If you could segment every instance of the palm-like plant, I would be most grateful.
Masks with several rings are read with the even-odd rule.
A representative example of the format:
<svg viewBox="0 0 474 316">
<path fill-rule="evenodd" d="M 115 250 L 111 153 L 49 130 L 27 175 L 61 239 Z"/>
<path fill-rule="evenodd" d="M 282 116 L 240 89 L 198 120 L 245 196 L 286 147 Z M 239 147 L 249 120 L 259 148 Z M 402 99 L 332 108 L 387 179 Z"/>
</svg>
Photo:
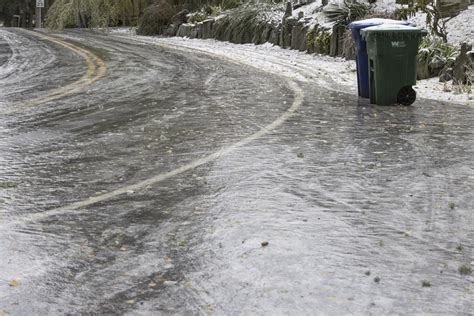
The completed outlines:
<svg viewBox="0 0 474 316">
<path fill-rule="evenodd" d="M 328 4 L 325 8 L 324 6 L 323 12 L 328 22 L 334 22 L 341 25 L 346 25 L 353 21 L 362 19 L 369 14 L 372 7 L 370 4 L 361 3 L 356 1 L 350 2 L 344 0 L 343 4 Z"/>
</svg>

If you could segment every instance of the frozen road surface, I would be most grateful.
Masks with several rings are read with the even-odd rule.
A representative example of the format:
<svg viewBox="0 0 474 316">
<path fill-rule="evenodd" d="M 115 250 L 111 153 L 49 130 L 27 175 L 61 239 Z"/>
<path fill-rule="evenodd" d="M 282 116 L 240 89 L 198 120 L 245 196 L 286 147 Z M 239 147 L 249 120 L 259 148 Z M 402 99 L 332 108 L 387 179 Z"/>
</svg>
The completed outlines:
<svg viewBox="0 0 474 316">
<path fill-rule="evenodd" d="M 288 63 L 283 59 L 267 58 L 265 66 L 259 67 L 257 51 L 244 61 L 231 55 L 217 49 L 209 51 L 159 40 L 149 43 L 138 38 L 73 31 L 51 34 L 14 29 L 0 29 L 0 315 L 303 315 L 342 315 L 421 314 L 472 315 L 474 310 L 474 158 L 474 108 L 420 99 L 412 107 L 377 107 L 359 99 L 351 92 L 338 91 L 334 82 L 319 71 Z"/>
</svg>

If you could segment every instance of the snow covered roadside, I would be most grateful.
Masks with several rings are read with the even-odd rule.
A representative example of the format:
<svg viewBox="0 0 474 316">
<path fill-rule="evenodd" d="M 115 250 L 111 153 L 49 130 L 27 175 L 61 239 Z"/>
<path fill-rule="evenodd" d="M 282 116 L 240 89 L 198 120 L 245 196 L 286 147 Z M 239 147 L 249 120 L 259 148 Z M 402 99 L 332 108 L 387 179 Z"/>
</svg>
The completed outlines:
<svg viewBox="0 0 474 316">
<path fill-rule="evenodd" d="M 351 61 L 346 61 L 341 58 L 332 58 L 328 56 L 318 55 L 312 55 L 293 50 L 282 49 L 269 43 L 261 45 L 247 44 L 234 44 L 227 42 L 223 42 L 211 39 L 192 39 L 177 37 L 152 37 L 132 35 L 133 34 L 124 35 L 120 32 L 118 36 L 125 36 L 141 42 L 158 44 L 164 46 L 168 46 L 172 48 L 185 49 L 191 52 L 202 52 L 207 54 L 214 55 L 227 60 L 234 61 L 292 79 L 304 82 L 313 82 L 327 86 L 328 82 L 335 84 L 327 88 L 333 90 L 357 93 L 356 78 L 355 62 Z M 113 30 L 112 34 L 116 34 Z"/>
<path fill-rule="evenodd" d="M 126 31 L 119 29 L 110 32 L 117 36 L 125 36 L 141 42 L 157 44 L 194 51 L 199 51 L 235 61 L 273 73 L 285 76 L 293 79 L 325 86 L 329 89 L 349 93 L 357 94 L 357 84 L 355 62 L 327 56 L 310 54 L 293 50 L 284 49 L 270 44 L 258 45 L 249 44 L 241 45 L 213 40 L 191 39 L 176 37 L 169 38 L 140 36 L 135 35 L 130 30 Z M 466 94 L 456 94 L 452 92 L 446 92 L 446 90 L 454 90 L 448 85 L 438 82 L 438 78 L 418 81 L 416 88 L 419 98 L 432 99 L 447 102 L 459 103 L 474 106 L 474 101 Z"/>
<path fill-rule="evenodd" d="M 447 25 L 448 43 L 458 46 L 463 42 L 467 42 L 474 45 L 474 5 L 470 5 L 467 9 L 463 11 L 458 15 L 449 20 Z M 426 14 L 418 12 L 416 16 L 409 20 L 414 22 L 421 27 L 426 28 Z"/>
</svg>

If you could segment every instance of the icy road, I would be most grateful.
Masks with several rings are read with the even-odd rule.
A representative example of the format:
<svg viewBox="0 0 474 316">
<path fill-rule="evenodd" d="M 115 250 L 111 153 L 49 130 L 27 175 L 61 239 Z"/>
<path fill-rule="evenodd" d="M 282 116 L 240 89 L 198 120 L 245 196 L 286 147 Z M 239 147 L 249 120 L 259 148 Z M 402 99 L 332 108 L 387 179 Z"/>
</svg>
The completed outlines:
<svg viewBox="0 0 474 316">
<path fill-rule="evenodd" d="M 252 57 L 235 45 L 232 53 L 217 49 L 198 49 L 190 42 L 174 42 L 76 31 L 54 34 L 0 28 L 0 315 L 117 314 L 140 315 L 180 314 L 249 315 L 433 314 L 464 315 L 474 312 L 474 194 L 474 108 L 420 99 L 412 107 L 377 107 L 358 99 L 352 91 L 338 91 L 338 85 L 321 71 L 253 52 Z"/>
</svg>

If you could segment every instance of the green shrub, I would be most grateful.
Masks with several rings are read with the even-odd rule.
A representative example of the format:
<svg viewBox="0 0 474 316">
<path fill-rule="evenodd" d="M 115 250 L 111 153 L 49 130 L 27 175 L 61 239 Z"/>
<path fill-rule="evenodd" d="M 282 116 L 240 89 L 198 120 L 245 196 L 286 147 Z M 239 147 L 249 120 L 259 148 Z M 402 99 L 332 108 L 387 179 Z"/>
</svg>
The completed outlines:
<svg viewBox="0 0 474 316">
<path fill-rule="evenodd" d="M 210 6 L 210 12 L 208 14 L 211 16 L 218 16 L 222 13 L 222 9 L 220 5 L 219 7 L 218 5 L 216 6 Z"/>
<path fill-rule="evenodd" d="M 273 23 L 272 18 L 275 14 L 275 11 L 279 11 L 283 14 L 283 6 L 279 5 L 260 4 L 258 5 L 244 5 L 228 12 L 226 16 L 217 20 L 213 26 L 213 30 L 216 39 L 223 40 L 227 40 L 236 43 L 251 43 L 255 34 L 261 34 L 268 25 Z"/>
<path fill-rule="evenodd" d="M 242 4 L 242 1 L 240 0 L 222 0 L 220 4 L 220 6 L 222 9 L 223 10 L 227 10 L 234 9 L 238 7 Z"/>
<path fill-rule="evenodd" d="M 432 36 L 427 36 L 421 41 L 419 51 L 417 57 L 417 71 L 419 79 L 423 79 L 438 76 L 440 71 L 453 66 L 459 50 L 454 46 L 444 42 L 443 39 Z"/>
<path fill-rule="evenodd" d="M 316 46 L 318 50 L 319 48 L 319 53 L 324 54 L 329 54 L 330 50 L 330 34 L 327 32 L 323 30 L 316 39 Z"/>
<path fill-rule="evenodd" d="M 207 20 L 207 15 L 205 13 L 201 12 L 198 12 L 191 15 L 188 20 L 189 23 L 196 23 L 204 21 L 206 18 Z"/>
<path fill-rule="evenodd" d="M 328 31 L 323 28 L 320 28 L 317 24 L 311 29 L 309 30 L 306 36 L 306 40 L 308 52 L 312 53 L 329 54 L 330 48 L 330 35 Z"/>
<path fill-rule="evenodd" d="M 142 17 L 139 22 L 139 25 L 137 30 L 137 34 L 144 35 L 153 35 L 162 34 L 165 27 L 171 23 L 171 19 L 177 11 L 176 7 L 171 4 L 168 0 L 161 0 L 146 9 Z"/>
<path fill-rule="evenodd" d="M 62 29 L 68 27 L 103 27 L 114 26 L 119 24 L 124 25 L 135 25 L 140 12 L 148 5 L 149 0 L 55 0 L 49 9 L 46 19 L 46 26 L 53 29 Z"/>
<path fill-rule="evenodd" d="M 318 31 L 318 25 L 316 25 L 312 28 L 310 28 L 306 35 L 306 39 L 307 49 L 309 53 L 315 52 L 315 46 L 316 38 Z"/>
<path fill-rule="evenodd" d="M 415 16 L 416 12 L 416 8 L 414 7 L 404 7 L 400 8 L 397 8 L 394 12 L 393 14 L 395 19 L 400 20 L 407 20 L 410 18 Z"/>
<path fill-rule="evenodd" d="M 90 16 L 91 9 L 88 5 L 80 6 L 72 1 L 60 0 L 56 0 L 53 5 L 49 8 L 48 13 L 46 20 L 46 27 L 53 29 L 63 29 L 67 27 L 75 27 L 80 26 L 80 20 L 81 16 Z"/>
</svg>

